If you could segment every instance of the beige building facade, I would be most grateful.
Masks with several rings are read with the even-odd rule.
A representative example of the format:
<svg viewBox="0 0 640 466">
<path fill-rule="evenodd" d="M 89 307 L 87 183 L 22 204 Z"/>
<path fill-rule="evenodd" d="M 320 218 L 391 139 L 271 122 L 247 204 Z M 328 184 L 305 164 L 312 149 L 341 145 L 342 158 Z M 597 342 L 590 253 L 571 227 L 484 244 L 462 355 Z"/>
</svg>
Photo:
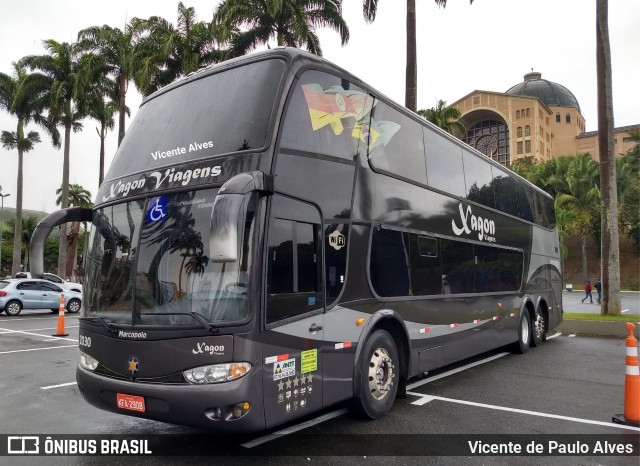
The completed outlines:
<svg viewBox="0 0 640 466">
<path fill-rule="evenodd" d="M 559 84 L 543 79 L 540 72 L 531 72 L 524 75 L 524 81 L 512 87 L 504 93 L 475 90 L 450 105 L 461 111 L 460 123 L 466 128 L 466 135 L 456 135 L 470 145 L 502 164 L 507 166 L 517 160 L 527 158 L 537 162 L 546 161 L 556 157 L 581 153 L 589 153 L 594 160 L 599 160 L 597 132 L 585 132 L 585 120 L 581 113 L 579 103 L 571 91 Z M 640 125 L 615 128 L 616 156 L 625 153 L 634 146 L 629 134 L 630 129 L 640 129 Z"/>
</svg>

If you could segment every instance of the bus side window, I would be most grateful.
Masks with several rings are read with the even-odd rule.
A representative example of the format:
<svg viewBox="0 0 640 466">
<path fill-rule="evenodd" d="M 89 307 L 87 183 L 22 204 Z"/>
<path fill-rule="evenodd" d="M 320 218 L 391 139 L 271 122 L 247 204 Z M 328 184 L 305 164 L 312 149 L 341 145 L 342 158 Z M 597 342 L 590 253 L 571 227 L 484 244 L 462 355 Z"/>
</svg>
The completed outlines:
<svg viewBox="0 0 640 466">
<path fill-rule="evenodd" d="M 303 215 L 313 208 L 298 202 L 275 195 L 268 232 L 267 271 L 267 316 L 266 323 L 270 324 L 323 308 L 323 289 L 320 236 L 320 224 L 308 222 L 316 215 Z M 302 220 L 274 217 L 288 210 L 290 216 L 301 213 Z M 305 206 L 303 213 L 299 210 L 301 206 Z"/>
<path fill-rule="evenodd" d="M 438 134 L 429 127 L 424 127 L 424 134 L 428 184 L 432 187 L 454 196 L 465 197 L 466 193 L 462 156 L 462 150 L 453 142 Z"/>
<path fill-rule="evenodd" d="M 382 228 L 374 230 L 371 249 L 370 270 L 371 282 L 376 293 L 383 297 L 408 296 L 410 287 L 409 268 L 409 238 L 407 233 Z"/>
</svg>

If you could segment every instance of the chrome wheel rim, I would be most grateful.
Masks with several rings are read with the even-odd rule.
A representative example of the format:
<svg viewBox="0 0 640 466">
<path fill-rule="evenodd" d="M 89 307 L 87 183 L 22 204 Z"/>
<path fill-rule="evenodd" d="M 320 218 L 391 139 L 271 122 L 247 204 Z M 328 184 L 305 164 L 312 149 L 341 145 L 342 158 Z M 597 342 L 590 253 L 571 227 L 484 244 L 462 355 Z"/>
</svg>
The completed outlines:
<svg viewBox="0 0 640 466">
<path fill-rule="evenodd" d="M 521 337 L 522 343 L 526 346 L 529 342 L 530 329 L 529 328 L 529 322 L 524 315 L 521 321 Z"/>
<path fill-rule="evenodd" d="M 370 392 L 376 400 L 381 400 L 388 396 L 390 390 L 393 385 L 394 371 L 394 366 L 387 349 L 383 348 L 378 348 L 372 352 L 369 364 L 368 379 Z"/>
<path fill-rule="evenodd" d="M 69 305 L 69 311 L 70 313 L 74 313 L 78 312 L 80 308 L 80 304 L 76 301 L 72 301 Z"/>
<path fill-rule="evenodd" d="M 20 311 L 20 306 L 16 303 L 10 303 L 6 310 L 6 312 L 10 315 L 17 315 Z"/>
<path fill-rule="evenodd" d="M 541 313 L 537 313 L 536 315 L 536 319 L 534 324 L 534 328 L 536 336 L 537 339 L 541 339 L 544 333 L 544 323 L 545 325 L 544 319 Z"/>
</svg>

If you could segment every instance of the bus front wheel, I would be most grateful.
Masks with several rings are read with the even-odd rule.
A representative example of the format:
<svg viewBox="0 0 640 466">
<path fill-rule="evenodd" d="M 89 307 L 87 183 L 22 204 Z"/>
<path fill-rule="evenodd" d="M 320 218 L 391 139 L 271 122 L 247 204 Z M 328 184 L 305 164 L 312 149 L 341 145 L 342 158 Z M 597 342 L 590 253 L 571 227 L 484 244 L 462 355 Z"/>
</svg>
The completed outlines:
<svg viewBox="0 0 640 466">
<path fill-rule="evenodd" d="M 399 359 L 398 352 L 394 340 L 386 330 L 378 329 L 372 333 L 366 342 L 362 352 L 360 382 L 360 391 L 353 400 L 354 411 L 363 418 L 375 419 L 384 415 L 390 410 L 395 399 L 398 387 Z"/>
</svg>

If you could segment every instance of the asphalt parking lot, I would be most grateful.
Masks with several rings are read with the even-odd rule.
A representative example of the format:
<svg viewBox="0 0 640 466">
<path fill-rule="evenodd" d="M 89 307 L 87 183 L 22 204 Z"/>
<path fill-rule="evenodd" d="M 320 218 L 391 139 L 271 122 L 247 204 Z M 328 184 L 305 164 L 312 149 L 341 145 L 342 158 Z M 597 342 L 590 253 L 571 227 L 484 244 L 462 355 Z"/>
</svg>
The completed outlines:
<svg viewBox="0 0 640 466">
<path fill-rule="evenodd" d="M 603 464 L 638 464 L 638 457 L 591 454 L 562 456 L 494 455 L 472 456 L 467 441 L 497 442 L 502 439 L 521 443 L 558 441 L 574 444 L 582 439 L 597 438 L 612 441 L 634 438 L 640 440 L 640 429 L 611 424 L 612 416 L 622 412 L 624 404 L 625 339 L 587 338 L 555 334 L 542 346 L 520 356 L 499 350 L 444 368 L 412 382 L 406 399 L 398 399 L 391 413 L 375 421 L 361 421 L 350 416 L 342 404 L 299 421 L 262 434 L 223 440 L 203 431 L 103 412 L 92 407 L 83 400 L 74 381 L 77 358 L 78 315 L 65 315 L 65 327 L 69 337 L 53 338 L 58 317 L 48 311 L 25 311 L 18 317 L 0 316 L 0 411 L 3 421 L 0 425 L 0 435 L 99 435 L 127 434 L 133 436 L 164 435 L 160 453 L 175 455 L 161 458 L 164 464 L 181 464 L 194 455 L 192 463 L 204 462 L 212 455 L 218 456 L 214 462 L 255 463 L 254 454 L 270 464 L 298 464 L 303 461 L 325 464 L 344 464 L 345 460 L 370 464 Z M 157 457 L 72 457 L 10 457 L 8 464 L 96 464 L 157 463 Z"/>
</svg>

